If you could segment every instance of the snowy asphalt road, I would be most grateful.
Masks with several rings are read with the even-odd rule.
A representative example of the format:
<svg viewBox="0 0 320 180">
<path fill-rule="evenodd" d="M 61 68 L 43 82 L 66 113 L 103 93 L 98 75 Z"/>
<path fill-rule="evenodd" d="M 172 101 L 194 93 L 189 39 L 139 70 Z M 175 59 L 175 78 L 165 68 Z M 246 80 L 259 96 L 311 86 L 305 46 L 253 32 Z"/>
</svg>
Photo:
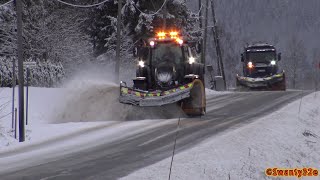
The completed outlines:
<svg viewBox="0 0 320 180">
<path fill-rule="evenodd" d="M 116 179 L 125 176 L 134 171 L 159 161 L 172 155 L 173 144 L 178 121 L 172 119 L 172 122 L 164 125 L 115 142 L 107 143 L 68 155 L 37 166 L 30 167 L 13 172 L 8 172 L 4 174 L 0 174 L 2 180 L 10 179 L 19 180 L 36 180 L 41 179 L 45 180 L 54 179 L 62 180 L 81 179 L 99 179 L 103 180 Z M 182 119 L 177 144 L 177 151 L 181 151 L 188 148 L 195 146 L 202 141 L 219 133 L 228 130 L 247 124 L 255 120 L 259 117 L 269 114 L 292 101 L 307 94 L 308 92 L 292 91 L 286 92 L 260 92 L 238 93 L 231 93 L 212 98 L 207 98 L 207 112 L 206 117 Z M 168 163 L 168 171 L 170 166 Z"/>
</svg>

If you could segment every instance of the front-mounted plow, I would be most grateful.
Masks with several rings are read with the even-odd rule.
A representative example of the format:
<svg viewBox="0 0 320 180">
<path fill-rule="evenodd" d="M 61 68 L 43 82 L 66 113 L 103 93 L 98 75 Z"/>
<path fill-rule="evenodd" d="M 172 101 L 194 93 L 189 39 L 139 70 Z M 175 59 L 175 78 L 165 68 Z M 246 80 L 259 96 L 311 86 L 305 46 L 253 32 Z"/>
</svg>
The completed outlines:
<svg viewBox="0 0 320 180">
<path fill-rule="evenodd" d="M 272 76 L 260 78 L 257 78 L 245 77 L 237 75 L 236 79 L 237 85 L 237 89 L 241 91 L 242 90 L 260 90 L 279 91 L 285 91 L 286 89 L 286 81 L 285 74 L 283 71 L 282 73 L 276 74 Z"/>
<path fill-rule="evenodd" d="M 128 87 L 125 82 L 120 83 L 120 94 L 119 101 L 122 103 L 127 104 L 144 107 L 152 107 L 161 106 L 169 104 L 178 103 L 180 104 L 184 112 L 188 115 L 203 115 L 205 112 L 205 104 L 206 106 L 205 97 L 205 93 L 203 83 L 198 79 L 196 79 L 191 82 L 168 90 L 163 91 L 159 90 L 151 91 L 146 91 L 135 89 L 132 87 Z"/>
</svg>

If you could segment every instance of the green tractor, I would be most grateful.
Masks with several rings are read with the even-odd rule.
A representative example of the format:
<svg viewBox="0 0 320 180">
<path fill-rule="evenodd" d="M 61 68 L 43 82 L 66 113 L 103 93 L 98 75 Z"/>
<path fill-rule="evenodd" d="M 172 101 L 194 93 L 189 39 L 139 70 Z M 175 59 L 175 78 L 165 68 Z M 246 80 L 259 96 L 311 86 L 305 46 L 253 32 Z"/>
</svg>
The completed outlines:
<svg viewBox="0 0 320 180">
<path fill-rule="evenodd" d="M 195 54 L 201 52 L 199 43 L 188 42 L 187 40 L 180 36 L 178 32 L 158 32 L 155 37 L 147 40 L 140 46 L 135 49 L 134 53 L 138 60 L 137 65 L 136 76 L 133 80 L 133 87 L 128 87 L 125 82 L 120 82 L 120 94 L 119 101 L 122 103 L 145 107 L 148 106 L 162 106 L 167 104 L 178 103 L 187 115 L 204 115 L 206 111 L 206 104 L 204 78 L 205 69 L 203 64 L 197 61 Z M 193 49 L 189 46 L 196 44 Z"/>
</svg>

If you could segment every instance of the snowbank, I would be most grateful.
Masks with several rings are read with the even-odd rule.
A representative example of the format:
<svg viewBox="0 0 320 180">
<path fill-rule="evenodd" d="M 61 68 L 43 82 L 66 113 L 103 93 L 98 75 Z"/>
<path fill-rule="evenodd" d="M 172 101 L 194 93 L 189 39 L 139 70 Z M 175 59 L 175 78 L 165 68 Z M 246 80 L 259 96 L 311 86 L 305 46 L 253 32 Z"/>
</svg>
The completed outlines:
<svg viewBox="0 0 320 180">
<path fill-rule="evenodd" d="M 307 167 L 320 168 L 319 164 L 320 160 L 320 128 L 320 92 L 317 92 L 298 100 L 279 110 L 250 124 L 231 131 L 222 133 L 213 138 L 208 139 L 196 147 L 177 154 L 174 158 L 172 170 L 171 179 L 180 180 L 190 180 L 199 179 L 203 180 L 210 179 L 267 179 L 265 173 L 265 169 L 274 167 L 285 168 L 298 168 Z M 168 179 L 171 157 L 133 173 L 128 176 L 121 179 L 125 180 L 138 179 L 144 180 L 149 179 L 157 180 Z M 319 177 L 308 178 L 305 179 L 318 179 Z"/>
<path fill-rule="evenodd" d="M 205 90 L 206 94 L 206 96 L 211 96 L 220 95 L 234 93 L 230 91 L 217 91 L 206 88 Z"/>
</svg>

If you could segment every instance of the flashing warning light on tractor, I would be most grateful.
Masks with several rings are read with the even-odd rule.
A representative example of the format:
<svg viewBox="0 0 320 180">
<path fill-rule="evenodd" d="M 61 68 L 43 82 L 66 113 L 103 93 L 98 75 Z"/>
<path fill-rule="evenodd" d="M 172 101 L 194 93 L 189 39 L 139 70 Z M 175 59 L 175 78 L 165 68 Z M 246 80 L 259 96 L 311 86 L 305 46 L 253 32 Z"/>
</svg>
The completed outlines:
<svg viewBox="0 0 320 180">
<path fill-rule="evenodd" d="M 171 38 L 176 38 L 178 36 L 178 32 L 170 32 L 169 34 Z"/>
<path fill-rule="evenodd" d="M 184 42 L 182 38 L 180 37 L 179 36 L 179 32 L 175 31 L 168 32 L 160 31 L 162 32 L 158 32 L 156 35 L 157 39 L 156 37 L 156 40 L 164 41 L 162 40 L 174 40 L 180 45 L 182 45 Z M 154 47 L 156 42 L 152 41 L 150 42 L 150 46 Z"/>
<path fill-rule="evenodd" d="M 166 37 L 166 33 L 164 32 L 161 32 L 157 33 L 158 38 L 160 39 L 164 39 Z"/>
<path fill-rule="evenodd" d="M 252 69 L 254 67 L 252 62 L 250 62 L 252 61 L 248 62 L 248 68 Z"/>
</svg>

